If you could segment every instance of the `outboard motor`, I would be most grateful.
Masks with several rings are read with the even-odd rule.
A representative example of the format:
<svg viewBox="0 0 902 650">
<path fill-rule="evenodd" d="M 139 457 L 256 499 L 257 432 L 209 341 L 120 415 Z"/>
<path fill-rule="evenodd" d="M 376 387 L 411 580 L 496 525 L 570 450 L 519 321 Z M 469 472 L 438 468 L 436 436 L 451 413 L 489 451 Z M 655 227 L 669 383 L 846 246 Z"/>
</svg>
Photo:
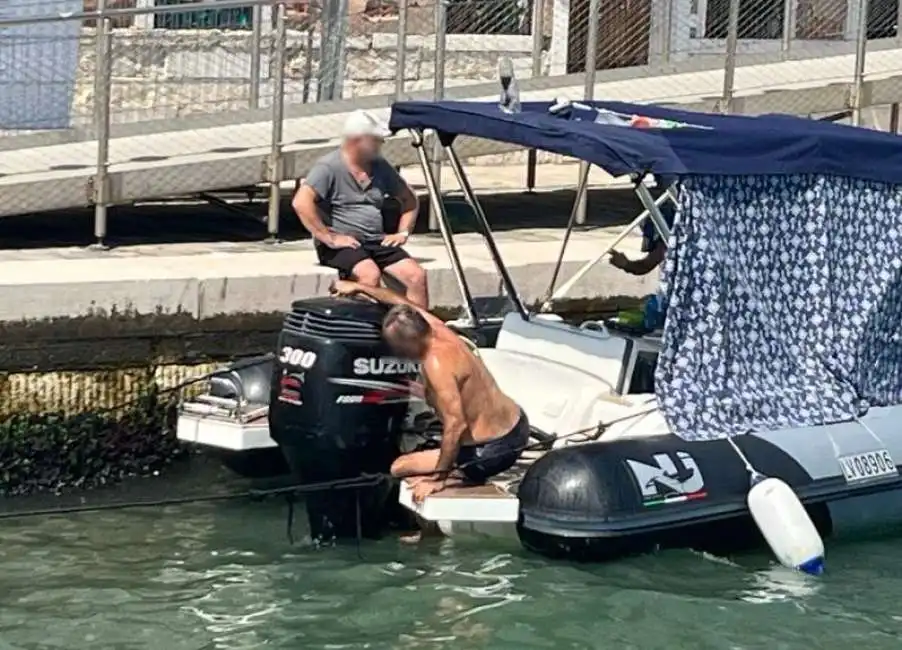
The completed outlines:
<svg viewBox="0 0 902 650">
<path fill-rule="evenodd" d="M 418 364 L 393 358 L 381 336 L 381 323 L 386 310 L 382 305 L 356 299 L 323 297 L 296 301 L 284 321 L 273 370 L 269 415 L 270 435 L 279 444 L 292 471 L 304 484 L 355 478 L 364 473 L 386 473 L 399 453 L 399 439 L 419 368 Z M 390 483 L 384 482 L 374 487 L 308 493 L 306 502 L 313 540 L 321 541 L 355 537 L 359 532 L 368 537 L 378 536 L 387 520 Z"/>
</svg>

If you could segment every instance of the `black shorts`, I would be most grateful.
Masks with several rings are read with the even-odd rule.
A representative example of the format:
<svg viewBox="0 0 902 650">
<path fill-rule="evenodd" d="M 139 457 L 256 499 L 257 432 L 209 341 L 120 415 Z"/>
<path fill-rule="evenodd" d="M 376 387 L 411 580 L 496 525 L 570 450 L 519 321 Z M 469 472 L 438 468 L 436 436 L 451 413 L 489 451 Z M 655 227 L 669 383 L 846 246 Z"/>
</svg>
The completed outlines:
<svg viewBox="0 0 902 650">
<path fill-rule="evenodd" d="M 345 248 L 333 249 L 317 242 L 316 249 L 320 264 L 337 269 L 341 278 L 346 279 L 350 278 L 352 270 L 357 264 L 370 258 L 382 270 L 411 256 L 400 247 L 383 246 L 380 242 L 372 242 L 363 242 L 359 248 Z"/>
<path fill-rule="evenodd" d="M 521 409 L 520 418 L 511 430 L 504 435 L 483 444 L 470 446 L 462 446 L 459 451 L 457 459 L 457 464 L 461 472 L 468 481 L 482 483 L 512 467 L 522 452 L 529 443 L 530 427 L 525 413 Z"/>
</svg>

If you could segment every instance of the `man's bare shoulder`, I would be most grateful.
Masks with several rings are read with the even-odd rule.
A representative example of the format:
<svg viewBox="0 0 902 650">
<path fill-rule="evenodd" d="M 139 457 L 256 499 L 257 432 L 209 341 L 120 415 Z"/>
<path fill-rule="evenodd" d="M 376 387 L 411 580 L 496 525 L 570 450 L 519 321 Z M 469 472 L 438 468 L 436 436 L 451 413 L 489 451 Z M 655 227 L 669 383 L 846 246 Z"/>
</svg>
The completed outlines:
<svg viewBox="0 0 902 650">
<path fill-rule="evenodd" d="M 467 346 L 460 340 L 459 336 L 450 331 L 452 336 L 438 338 L 434 340 L 432 352 L 425 358 L 423 366 L 428 378 L 437 374 L 453 374 L 456 379 L 461 380 L 472 372 L 472 363 L 475 358 Z"/>
</svg>

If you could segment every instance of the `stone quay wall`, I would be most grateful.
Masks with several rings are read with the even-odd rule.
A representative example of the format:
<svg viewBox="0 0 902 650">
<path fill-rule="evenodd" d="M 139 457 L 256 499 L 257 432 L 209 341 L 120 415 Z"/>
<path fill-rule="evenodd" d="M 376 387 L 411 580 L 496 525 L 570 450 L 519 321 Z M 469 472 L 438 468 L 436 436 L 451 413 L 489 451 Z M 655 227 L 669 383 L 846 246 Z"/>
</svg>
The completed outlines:
<svg viewBox="0 0 902 650">
<path fill-rule="evenodd" d="M 250 102 L 253 40 L 250 32 L 219 30 L 121 29 L 112 30 L 112 118 L 114 123 L 178 118 L 183 116 L 246 109 Z M 520 79 L 531 76 L 531 36 L 456 35 L 447 35 L 446 86 L 457 86 L 496 80 L 499 59 L 509 56 Z M 395 33 L 375 33 L 348 37 L 343 89 L 344 98 L 394 93 L 398 66 L 398 40 Z M 285 63 L 285 98 L 287 103 L 316 102 L 320 55 L 320 39 L 307 31 L 289 30 Z M 78 73 L 72 108 L 76 125 L 90 125 L 93 116 L 94 82 L 97 66 L 94 29 L 83 29 L 80 39 Z M 432 89 L 435 76 L 433 35 L 410 35 L 406 40 L 405 91 Z M 265 34 L 261 49 L 259 100 L 261 106 L 271 105 L 269 38 Z"/>
</svg>

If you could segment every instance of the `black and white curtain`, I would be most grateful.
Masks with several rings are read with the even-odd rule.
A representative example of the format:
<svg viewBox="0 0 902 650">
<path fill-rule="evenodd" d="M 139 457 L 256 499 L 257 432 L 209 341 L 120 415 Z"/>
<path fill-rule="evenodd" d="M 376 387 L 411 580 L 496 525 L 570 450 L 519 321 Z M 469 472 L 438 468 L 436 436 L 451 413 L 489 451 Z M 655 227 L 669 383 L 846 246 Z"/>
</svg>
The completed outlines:
<svg viewBox="0 0 902 650">
<path fill-rule="evenodd" d="M 656 370 L 656 393 L 672 431 L 687 440 L 705 440 L 756 431 L 781 429 L 849 420 L 870 407 L 902 402 L 902 187 L 846 178 L 806 175 L 802 176 L 685 177 L 661 283 L 668 305 L 663 348 Z"/>
</svg>

